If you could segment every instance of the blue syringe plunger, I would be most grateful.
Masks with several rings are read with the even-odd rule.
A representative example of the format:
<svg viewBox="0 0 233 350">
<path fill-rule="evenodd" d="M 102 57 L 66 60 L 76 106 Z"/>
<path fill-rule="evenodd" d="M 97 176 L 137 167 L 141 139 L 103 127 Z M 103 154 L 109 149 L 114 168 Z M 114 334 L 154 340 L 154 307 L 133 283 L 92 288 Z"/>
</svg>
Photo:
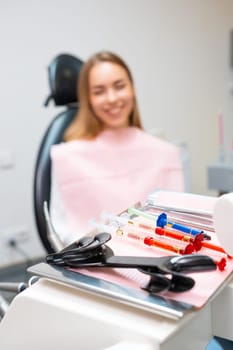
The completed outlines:
<svg viewBox="0 0 233 350">
<path fill-rule="evenodd" d="M 163 213 L 158 216 L 157 221 L 156 223 L 158 227 L 162 227 L 163 228 L 166 226 L 168 226 L 172 228 L 186 233 L 195 236 L 198 234 L 203 233 L 203 232 L 204 231 L 195 229 L 173 222 L 167 220 L 167 215 L 164 213 Z"/>
</svg>

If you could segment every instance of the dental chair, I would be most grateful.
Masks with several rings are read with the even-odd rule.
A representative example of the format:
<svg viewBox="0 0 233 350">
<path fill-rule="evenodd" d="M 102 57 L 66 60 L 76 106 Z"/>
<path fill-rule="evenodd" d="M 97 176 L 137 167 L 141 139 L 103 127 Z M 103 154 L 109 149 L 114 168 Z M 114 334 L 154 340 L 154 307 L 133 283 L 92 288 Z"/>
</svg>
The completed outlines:
<svg viewBox="0 0 233 350">
<path fill-rule="evenodd" d="M 49 210 L 50 198 L 50 193 L 51 179 L 50 174 L 51 170 L 50 149 L 52 145 L 60 143 L 63 139 L 63 135 L 64 131 L 71 122 L 76 114 L 78 108 L 77 87 L 77 81 L 81 67 L 83 63 L 80 59 L 69 54 L 60 54 L 52 60 L 48 68 L 49 82 L 51 92 L 45 102 L 45 106 L 47 107 L 51 99 L 54 101 L 55 106 L 63 106 L 66 108 L 52 120 L 45 132 L 39 147 L 34 174 L 33 191 L 33 198 L 34 212 L 37 229 L 44 248 L 49 254 L 56 250 L 48 236 L 46 222 L 44 212 L 44 202 L 47 202 L 48 208 Z"/>
</svg>

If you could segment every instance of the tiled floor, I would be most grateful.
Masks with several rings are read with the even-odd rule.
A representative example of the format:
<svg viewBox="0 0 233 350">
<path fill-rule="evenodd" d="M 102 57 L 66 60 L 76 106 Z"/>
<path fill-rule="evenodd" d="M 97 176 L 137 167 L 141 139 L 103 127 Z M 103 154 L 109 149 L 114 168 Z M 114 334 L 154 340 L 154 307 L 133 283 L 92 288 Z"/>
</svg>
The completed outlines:
<svg viewBox="0 0 233 350">
<path fill-rule="evenodd" d="M 0 282 L 23 282 L 27 283 L 27 282 L 30 277 L 26 271 L 27 266 L 25 264 L 21 264 L 19 265 L 0 270 Z M 205 350 L 233 350 L 233 342 L 221 338 L 215 337 L 210 341 L 208 345 Z M 14 293 L 4 292 L 0 292 L 0 293 L 9 303 L 14 297 Z M 31 262 L 31 265 L 38 262 L 43 260 L 43 258 L 40 259 L 42 260 Z M 185 349 L 178 349 L 181 350 L 187 350 Z M 198 349 L 196 350 L 200 350 L 202 349 Z"/>
</svg>

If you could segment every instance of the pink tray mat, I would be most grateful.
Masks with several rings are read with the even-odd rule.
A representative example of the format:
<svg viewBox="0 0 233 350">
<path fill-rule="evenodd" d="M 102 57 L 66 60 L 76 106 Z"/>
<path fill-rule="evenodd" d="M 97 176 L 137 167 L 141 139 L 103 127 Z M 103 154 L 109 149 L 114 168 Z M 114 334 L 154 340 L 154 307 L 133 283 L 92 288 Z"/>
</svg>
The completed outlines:
<svg viewBox="0 0 233 350">
<path fill-rule="evenodd" d="M 233 271 L 233 259 L 227 259 L 227 268 L 223 271 L 218 270 L 199 273 L 187 274 L 195 280 L 195 285 L 190 291 L 181 293 L 174 293 L 166 291 L 159 294 L 163 297 L 190 304 L 200 309 L 211 297 L 226 281 Z M 114 283 L 122 285 L 129 288 L 133 288 L 142 291 L 141 286 L 145 285 L 148 281 L 149 277 L 135 269 L 111 268 L 92 268 L 86 269 L 81 268 L 71 270 L 90 276 L 98 278 Z M 160 191 L 156 197 L 156 203 L 161 205 L 166 204 L 170 206 L 185 207 L 189 209 L 195 209 L 208 211 L 212 211 L 217 198 L 211 197 L 187 194 L 182 194 L 174 192 L 166 192 Z M 122 238 L 114 237 L 107 243 L 113 250 L 115 255 L 153 256 L 157 257 L 162 256 L 173 255 L 168 252 L 153 247 L 141 246 L 138 242 L 126 240 L 122 241 Z M 212 238 L 211 243 L 219 244 L 214 232 L 210 234 Z M 200 254 L 208 254 L 209 250 L 201 250 Z M 219 256 L 215 259 L 219 261 Z"/>
</svg>

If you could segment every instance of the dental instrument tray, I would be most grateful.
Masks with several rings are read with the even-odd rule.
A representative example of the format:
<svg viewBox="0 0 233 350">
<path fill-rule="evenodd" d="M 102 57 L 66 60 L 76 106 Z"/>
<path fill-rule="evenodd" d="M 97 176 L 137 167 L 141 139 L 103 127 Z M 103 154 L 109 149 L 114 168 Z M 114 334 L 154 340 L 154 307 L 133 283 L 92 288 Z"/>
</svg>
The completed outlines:
<svg viewBox="0 0 233 350">
<path fill-rule="evenodd" d="M 199 310 L 214 297 L 228 282 L 232 278 L 233 260 L 220 246 L 213 230 L 212 211 L 216 200 L 211 197 L 165 191 L 156 191 L 148 197 L 147 202 L 142 206 L 139 202 L 119 215 L 111 215 L 106 219 L 105 213 L 105 224 L 96 224 L 92 231 L 67 247 L 46 257 L 46 261 L 33 266 L 28 269 L 30 273 L 70 285 L 82 290 L 154 313 L 173 319 L 179 319 L 192 310 Z"/>
</svg>

